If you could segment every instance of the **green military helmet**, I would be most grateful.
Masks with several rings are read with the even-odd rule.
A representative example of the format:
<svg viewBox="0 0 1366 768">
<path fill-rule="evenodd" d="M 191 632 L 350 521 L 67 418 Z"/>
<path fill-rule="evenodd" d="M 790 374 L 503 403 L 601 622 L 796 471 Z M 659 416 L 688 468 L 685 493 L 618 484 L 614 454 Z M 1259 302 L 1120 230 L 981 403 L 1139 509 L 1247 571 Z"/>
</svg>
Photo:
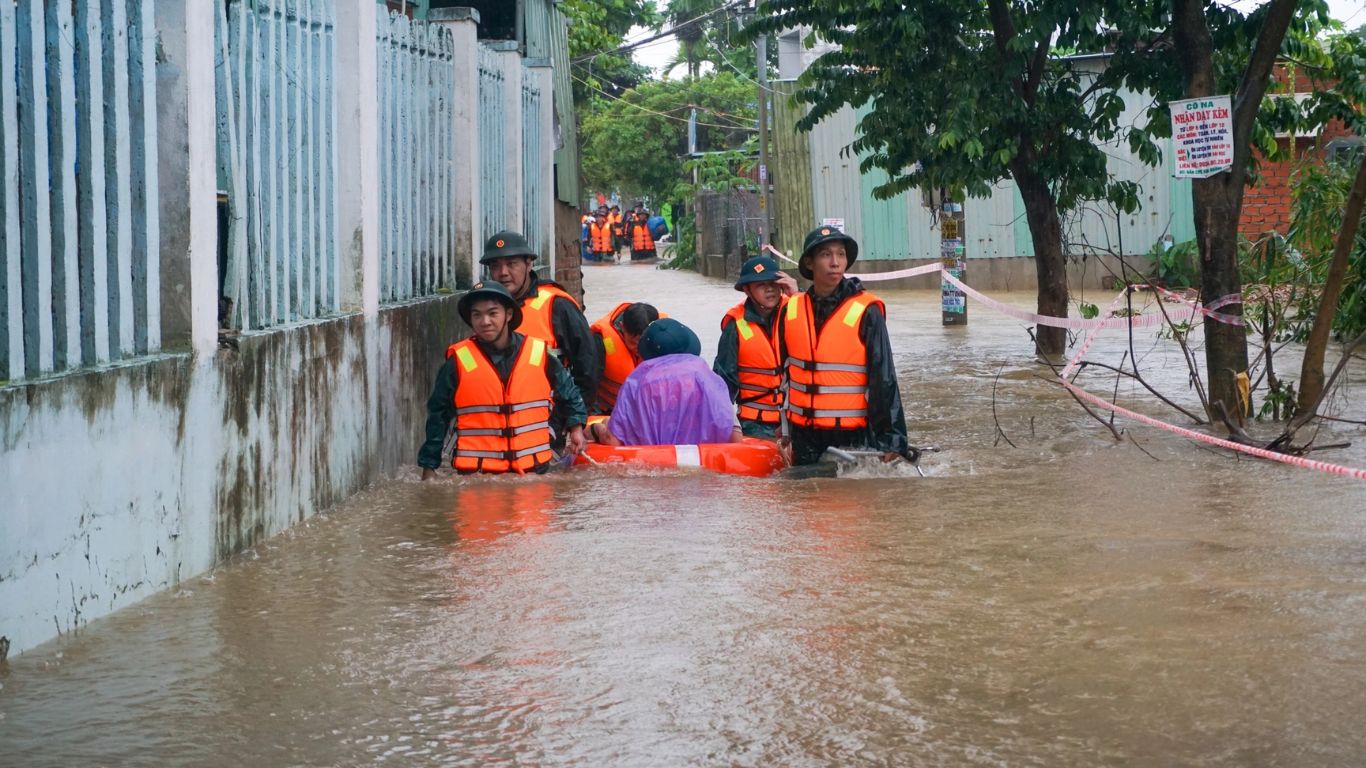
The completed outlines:
<svg viewBox="0 0 1366 768">
<path fill-rule="evenodd" d="M 780 269 L 776 261 L 769 257 L 760 255 L 751 258 L 745 261 L 741 268 L 739 277 L 733 288 L 738 291 L 743 291 L 743 286 L 754 283 L 776 281 L 780 279 Z"/>
<path fill-rule="evenodd" d="M 805 265 L 804 259 L 819 246 L 825 243 L 835 241 L 841 241 L 845 243 L 848 260 L 846 267 L 852 266 L 858 255 L 858 244 L 852 237 L 833 226 L 824 225 L 814 229 L 806 236 L 803 246 L 802 256 L 799 262 L 799 270 L 802 276 L 808 280 L 813 279 L 813 272 Z"/>
<path fill-rule="evenodd" d="M 495 259 L 508 257 L 525 256 L 535 259 L 537 255 L 522 234 L 511 231 L 502 231 L 495 234 L 486 241 L 483 254 L 479 261 L 483 265 L 488 265 Z"/>
<path fill-rule="evenodd" d="M 522 321 L 522 311 L 520 305 L 502 284 L 493 281 L 477 283 L 459 299 L 457 307 L 459 314 L 466 325 L 471 325 L 471 314 L 472 304 L 477 301 L 493 299 L 500 302 L 511 311 L 511 319 L 508 330 L 514 330 L 519 327 Z"/>
</svg>

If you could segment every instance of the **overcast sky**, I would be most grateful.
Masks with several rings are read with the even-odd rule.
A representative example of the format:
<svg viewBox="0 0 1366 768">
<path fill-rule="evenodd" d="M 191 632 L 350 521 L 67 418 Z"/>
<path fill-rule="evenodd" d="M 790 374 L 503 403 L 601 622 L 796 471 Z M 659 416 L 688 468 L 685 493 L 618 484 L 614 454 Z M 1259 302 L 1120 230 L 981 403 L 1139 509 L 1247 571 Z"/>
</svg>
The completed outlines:
<svg viewBox="0 0 1366 768">
<path fill-rule="evenodd" d="M 665 38 L 649 44 L 634 52 L 635 61 L 649 67 L 657 73 L 677 54 L 677 45 L 673 38 Z M 1344 22 L 1348 28 L 1355 28 L 1366 23 L 1366 0 L 1327 0 L 1333 18 Z M 1262 4 L 1266 0 L 1233 0 L 1228 4 L 1241 8 L 1251 8 Z M 628 39 L 643 39 L 655 33 L 638 27 L 631 30 Z M 666 1 L 659 4 L 667 7 Z"/>
</svg>

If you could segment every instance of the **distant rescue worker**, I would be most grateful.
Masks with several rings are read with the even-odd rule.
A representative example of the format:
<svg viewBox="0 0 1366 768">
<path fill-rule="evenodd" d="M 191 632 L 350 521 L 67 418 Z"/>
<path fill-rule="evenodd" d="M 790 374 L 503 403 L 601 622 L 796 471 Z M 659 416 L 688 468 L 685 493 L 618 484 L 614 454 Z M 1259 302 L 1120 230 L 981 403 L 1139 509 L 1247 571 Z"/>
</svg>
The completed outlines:
<svg viewBox="0 0 1366 768">
<path fill-rule="evenodd" d="M 745 437 L 777 438 L 783 402 L 781 387 L 783 371 L 777 348 L 775 322 L 785 297 L 796 293 L 797 282 L 780 270 L 777 262 L 765 255 L 749 258 L 742 266 L 734 288 L 748 297 L 727 312 L 721 321 L 721 334 L 713 369 L 727 383 L 732 401 L 736 403 L 739 421 Z"/>
<path fill-rule="evenodd" d="M 603 262 L 615 260 L 612 245 L 612 227 L 607 210 L 600 209 L 590 222 L 589 227 L 590 248 L 593 260 Z"/>
<path fill-rule="evenodd" d="M 552 408 L 565 416 L 568 427 L 566 449 L 575 455 L 583 450 L 586 412 L 580 393 L 566 370 L 552 358 L 547 341 L 516 332 L 523 318 L 519 305 L 501 284 L 481 283 L 462 296 L 457 305 L 460 316 L 474 331 L 468 339 L 450 345 L 429 399 L 426 438 L 417 457 L 424 481 L 433 476 L 440 463 L 443 443 L 453 419 L 455 423 L 452 465 L 459 473 L 544 472 L 554 459 L 550 422 Z"/>
<path fill-rule="evenodd" d="M 590 326 L 602 349 L 604 364 L 597 392 L 596 404 L 590 403 L 590 414 L 611 414 L 619 389 L 640 362 L 638 347 L 639 339 L 649 325 L 660 318 L 660 314 L 654 306 L 644 303 L 622 303 Z"/>
<path fill-rule="evenodd" d="M 614 260 L 618 260 L 621 247 L 625 242 L 625 221 L 619 206 L 613 205 L 609 210 L 609 220 L 612 230 L 612 244 Z"/>
<path fill-rule="evenodd" d="M 882 453 L 883 462 L 901 456 L 914 461 L 919 454 L 908 442 L 903 409 L 887 328 L 884 302 L 864 289 L 858 278 L 846 276 L 845 271 L 858 257 L 858 242 L 835 227 L 822 226 L 807 235 L 799 265 L 802 276 L 813 282 L 810 288 L 786 301 L 778 327 L 779 359 L 784 361 L 787 390 L 786 412 L 789 423 L 794 465 L 815 463 L 828 447 L 870 448 Z"/>
<path fill-rule="evenodd" d="M 622 387 L 613 414 L 604 422 L 592 426 L 594 439 L 609 445 L 689 445 L 734 442 L 742 440 L 724 382 L 700 358 L 700 343 L 695 333 L 674 319 L 663 318 L 649 325 L 639 340 L 641 362 Z"/>
<path fill-rule="evenodd" d="M 655 241 L 650 231 L 648 221 L 649 217 L 647 212 L 639 205 L 628 223 L 628 231 L 631 247 L 631 261 L 641 261 L 654 259 L 656 255 Z"/>
<path fill-rule="evenodd" d="M 585 402 L 593 402 L 602 368 L 602 360 L 587 321 L 578 302 L 557 283 L 540 279 L 532 267 L 536 255 L 522 234 L 506 231 L 494 235 L 486 242 L 481 264 L 486 266 L 491 279 L 503 285 L 519 304 L 523 319 L 520 331 L 526 335 L 543 339 L 550 345 L 551 351 L 569 371 Z M 557 446 L 565 425 L 557 414 L 552 424 L 557 434 Z"/>
</svg>

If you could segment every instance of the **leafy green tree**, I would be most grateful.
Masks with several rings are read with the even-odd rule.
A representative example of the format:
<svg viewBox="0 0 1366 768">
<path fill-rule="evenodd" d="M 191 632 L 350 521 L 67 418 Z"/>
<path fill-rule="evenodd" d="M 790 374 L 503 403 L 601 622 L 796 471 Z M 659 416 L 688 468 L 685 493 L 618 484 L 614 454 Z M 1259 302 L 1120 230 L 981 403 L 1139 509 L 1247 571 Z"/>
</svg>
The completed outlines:
<svg viewBox="0 0 1366 768">
<path fill-rule="evenodd" d="M 1235 162 L 1233 170 L 1194 183 L 1193 200 L 1201 259 L 1201 290 L 1208 301 L 1239 291 L 1236 231 L 1244 186 L 1255 166 L 1252 144 L 1274 153 L 1274 133 L 1262 119 L 1279 111 L 1263 102 L 1276 56 L 1293 24 L 1296 39 L 1305 39 L 1326 16 L 1320 0 L 1304 0 L 1298 16 L 1296 0 L 1274 0 L 1247 14 L 1216 0 L 1044 0 L 1025 4 L 996 0 L 921 0 L 910 13 L 891 0 L 764 0 L 755 30 L 775 31 L 808 25 L 837 47 L 803 75 L 799 98 L 812 106 L 803 124 L 807 128 L 845 105 L 870 107 L 852 149 L 864 154 L 863 169 L 883 168 L 891 178 L 878 192 L 886 197 L 914 187 L 942 187 L 982 197 L 994 181 L 1013 179 L 1022 197 L 1035 251 L 1040 314 L 1066 316 L 1068 299 L 1059 216 L 1086 200 L 1104 200 L 1127 213 L 1138 207 L 1137 187 L 1109 175 L 1101 143 L 1124 139 L 1143 162 L 1156 164 L 1170 128 L 1165 101 L 1232 92 Z M 1211 405 L 1237 411 L 1236 374 L 1247 369 L 1246 339 L 1241 327 L 1212 322 L 1206 326 L 1206 359 Z M 1121 86 L 1152 97 L 1143 125 L 1121 125 Z M 1107 66 L 1094 78 L 1079 72 L 1062 53 L 1108 53 Z M 1036 349 L 1048 357 L 1062 353 L 1066 336 L 1060 329 L 1038 328 Z"/>
<path fill-rule="evenodd" d="M 697 109 L 698 151 L 722 151 L 740 147 L 753 132 L 756 110 L 754 86 L 724 71 L 695 79 L 648 81 L 626 92 L 621 99 L 603 100 L 598 109 L 582 118 L 582 163 L 585 186 L 593 190 L 617 190 L 627 199 L 647 196 L 657 199 L 670 199 L 676 185 L 687 178 L 685 165 L 688 149 L 688 118 L 693 107 Z"/>
<path fill-rule="evenodd" d="M 652 27 L 658 24 L 660 17 L 652 0 L 564 0 L 560 7 L 570 21 L 568 37 L 570 58 L 573 63 L 576 106 L 582 108 L 598 98 L 600 90 L 617 95 L 649 77 L 648 69 L 634 62 L 629 51 L 617 52 L 625 43 L 628 32 L 634 27 Z"/>
<path fill-rule="evenodd" d="M 1366 244 L 1358 237 L 1366 191 L 1366 160 L 1359 151 L 1355 160 L 1355 175 L 1349 174 L 1350 164 L 1314 173 L 1297 190 L 1296 231 L 1292 231 L 1292 240 L 1311 255 L 1332 250 L 1301 367 L 1297 422 L 1313 415 L 1322 399 L 1325 382 L 1324 363 L 1327 343 L 1333 329 L 1354 336 L 1361 332 L 1361 317 L 1366 314 L 1366 288 L 1362 273 Z M 1324 46 L 1296 46 L 1291 52 L 1310 76 L 1324 85 L 1309 98 L 1305 122 L 1314 127 L 1334 120 L 1342 122 L 1359 136 L 1366 136 L 1366 35 L 1357 33 L 1334 37 Z M 1315 197 L 1303 193 L 1314 188 L 1339 193 Z"/>
</svg>

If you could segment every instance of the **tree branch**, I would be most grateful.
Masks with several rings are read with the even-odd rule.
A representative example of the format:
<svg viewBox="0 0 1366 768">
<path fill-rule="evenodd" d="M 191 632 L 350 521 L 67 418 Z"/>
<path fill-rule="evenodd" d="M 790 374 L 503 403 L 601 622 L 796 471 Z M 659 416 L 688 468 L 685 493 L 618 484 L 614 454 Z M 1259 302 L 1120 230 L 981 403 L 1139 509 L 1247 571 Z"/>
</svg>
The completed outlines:
<svg viewBox="0 0 1366 768">
<path fill-rule="evenodd" d="M 1286 33 L 1294 14 L 1297 0 L 1271 0 L 1262 27 L 1259 31 L 1253 52 L 1239 84 L 1233 106 L 1233 144 L 1235 151 L 1233 162 L 1234 179 L 1240 187 L 1243 183 L 1247 158 L 1250 151 L 1249 141 L 1255 120 Z"/>
</svg>

